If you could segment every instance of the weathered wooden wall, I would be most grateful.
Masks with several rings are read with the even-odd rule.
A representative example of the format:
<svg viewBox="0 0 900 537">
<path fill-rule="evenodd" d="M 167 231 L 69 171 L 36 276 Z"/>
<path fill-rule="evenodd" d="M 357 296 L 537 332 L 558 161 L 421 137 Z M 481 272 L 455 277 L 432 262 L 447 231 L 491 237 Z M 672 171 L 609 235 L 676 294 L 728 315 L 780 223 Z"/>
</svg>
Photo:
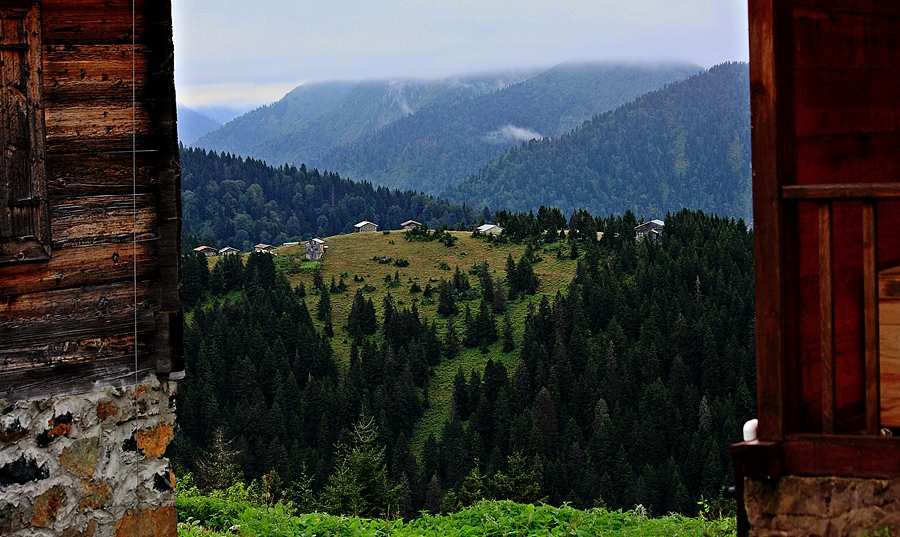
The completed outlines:
<svg viewBox="0 0 900 537">
<path fill-rule="evenodd" d="M 52 257 L 44 262 L 0 265 L 0 391 L 7 400 L 50 393 L 72 393 L 99 385 L 140 383 L 150 375 L 180 370 L 180 295 L 179 291 L 180 177 L 176 140 L 171 5 L 167 0 L 43 0 L 41 7 L 41 43 L 43 55 L 43 99 L 46 134 L 46 168 L 51 221 Z M 140 371 L 134 371 L 136 347 Z"/>
<path fill-rule="evenodd" d="M 865 316 L 875 316 L 871 303 L 877 271 L 900 263 L 900 237 L 894 231 L 900 223 L 900 174 L 900 5 L 873 0 L 751 0 L 751 91 L 753 119 L 754 194 L 756 237 L 760 418 L 760 438 L 777 441 L 792 433 L 856 433 L 873 429 L 871 398 L 877 399 L 877 385 L 872 384 L 871 363 L 877 348 Z M 875 256 L 873 267 L 865 267 L 868 250 Z M 874 225 L 866 225 L 867 211 L 872 212 Z"/>
<path fill-rule="evenodd" d="M 802 0 L 794 2 L 794 73 L 796 184 L 898 184 L 900 176 L 900 5 L 891 2 Z M 836 432 L 852 433 L 864 429 L 866 408 L 863 280 L 863 249 L 862 203 L 856 199 L 834 203 L 832 222 L 834 288 L 835 422 Z M 819 265 L 816 203 L 801 203 L 798 226 L 800 230 L 801 324 L 804 417 L 799 425 L 806 430 L 817 430 L 821 406 L 820 328 L 818 322 L 821 305 L 818 297 Z M 885 199 L 876 202 L 877 270 L 900 264 L 900 238 L 895 232 L 900 221 L 900 204 Z"/>
</svg>

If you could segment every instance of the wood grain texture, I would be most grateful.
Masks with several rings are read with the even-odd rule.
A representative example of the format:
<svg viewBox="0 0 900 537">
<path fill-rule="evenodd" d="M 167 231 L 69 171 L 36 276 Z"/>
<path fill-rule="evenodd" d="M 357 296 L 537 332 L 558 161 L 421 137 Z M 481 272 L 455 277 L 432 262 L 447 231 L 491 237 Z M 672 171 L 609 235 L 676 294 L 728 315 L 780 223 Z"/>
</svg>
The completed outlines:
<svg viewBox="0 0 900 537">
<path fill-rule="evenodd" d="M 71 346 L 77 346 L 82 342 L 121 337 L 137 333 L 152 332 L 155 327 L 153 282 L 139 282 L 135 288 L 131 281 L 113 284 L 88 286 L 70 289 L 9 297 L 0 303 L 0 362 L 5 370 L 16 369 L 15 364 L 59 362 L 61 357 L 50 354 L 40 354 L 45 350 L 52 350 L 55 343 L 65 349 Z M 91 357 L 82 352 L 77 359 L 82 361 Z"/>
<path fill-rule="evenodd" d="M 140 238 L 156 238 L 155 228 L 157 220 L 156 211 L 156 197 L 153 193 L 135 196 L 99 196 L 83 198 L 70 198 L 54 204 L 52 208 L 52 234 L 54 238 L 54 244 L 60 247 L 73 243 L 84 244 L 97 244 L 108 242 L 110 237 L 135 234 Z"/>
<path fill-rule="evenodd" d="M 138 268 L 137 277 L 139 281 L 151 280 L 159 277 L 158 269 L 157 249 L 152 241 L 145 241 L 134 244 L 130 241 L 117 244 L 106 244 L 88 247 L 60 248 L 44 263 L 28 264 L 15 264 L 4 267 L 0 281 L 0 302 L 11 296 L 38 293 L 54 290 L 77 288 L 89 285 L 96 285 L 126 281 L 131 282 L 134 276 L 134 254 L 136 246 Z"/>
<path fill-rule="evenodd" d="M 155 194 L 160 191 L 159 178 L 158 151 L 143 151 L 138 153 L 105 151 L 94 153 L 53 153 L 47 163 L 48 185 L 49 194 L 54 201 L 105 195 L 131 195 L 136 188 L 138 194 Z"/>
<path fill-rule="evenodd" d="M 137 139 L 138 149 L 152 147 L 151 124 L 147 102 L 132 103 L 128 102 L 106 101 L 101 104 L 46 102 L 45 107 L 47 145 L 48 151 L 59 151 L 63 148 L 79 148 L 84 151 L 131 151 L 133 144 L 133 134 Z"/>
<path fill-rule="evenodd" d="M 134 7 L 135 17 L 132 21 L 132 3 L 128 0 L 81 0 L 77 3 L 66 0 L 42 0 L 44 34 L 44 42 L 49 45 L 65 45 L 130 44 L 133 38 L 139 43 L 145 43 L 151 39 L 155 24 L 162 18 L 161 10 L 168 6 L 170 2 L 154 2 L 154 0 L 135 0 Z"/>
<path fill-rule="evenodd" d="M 95 345 L 107 349 L 109 356 L 88 361 L 75 363 L 67 362 L 45 364 L 25 371 L 10 371 L 0 370 L 0 396 L 9 401 L 43 397 L 48 394 L 67 395 L 91 391 L 99 385 L 108 386 L 124 386 L 145 383 L 152 379 L 155 374 L 152 355 L 147 344 L 139 344 L 139 364 L 136 372 L 134 364 L 134 341 L 107 341 L 95 342 Z M 93 350 L 88 350 L 84 355 L 97 355 Z M 59 354 L 58 350 L 48 350 L 48 352 Z"/>
<path fill-rule="evenodd" d="M 44 69 L 44 97 L 47 102 L 88 101 L 102 100 L 131 102 L 133 90 L 138 100 L 142 101 L 153 97 L 149 92 L 148 85 L 149 53 L 146 46 L 138 46 L 133 52 L 131 45 L 52 45 L 45 48 L 43 61 Z M 140 76 L 132 78 L 132 67 Z"/>
</svg>

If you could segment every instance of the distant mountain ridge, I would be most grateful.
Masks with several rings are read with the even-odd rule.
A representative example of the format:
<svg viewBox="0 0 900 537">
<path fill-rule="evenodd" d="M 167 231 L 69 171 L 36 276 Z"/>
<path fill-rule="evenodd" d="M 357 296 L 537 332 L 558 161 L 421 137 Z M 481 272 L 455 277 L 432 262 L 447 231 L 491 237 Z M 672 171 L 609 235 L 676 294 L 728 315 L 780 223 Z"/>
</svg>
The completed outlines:
<svg viewBox="0 0 900 537">
<path fill-rule="evenodd" d="M 497 158 L 464 182 L 448 187 L 441 195 L 447 199 L 472 206 L 524 211 L 536 209 L 542 205 L 559 207 L 566 214 L 576 208 L 584 208 L 595 214 L 620 214 L 629 209 L 648 218 L 658 218 L 686 207 L 749 220 L 751 216 L 749 74 L 747 64 L 727 63 L 645 95 L 615 110 L 601 114 L 562 137 L 527 142 Z"/>
<path fill-rule="evenodd" d="M 274 104 L 249 112 L 195 142 L 197 147 L 258 158 L 274 165 L 287 163 L 340 171 L 343 176 L 392 187 L 435 193 L 464 179 L 508 148 L 533 137 L 558 136 L 600 112 L 611 109 L 666 84 L 700 72 L 700 66 L 683 64 L 648 66 L 600 64 L 564 64 L 549 69 L 427 81 L 418 80 L 320 83 L 302 85 Z"/>
<path fill-rule="evenodd" d="M 222 126 L 219 122 L 208 116 L 186 106 L 180 104 L 177 106 L 178 122 L 178 141 L 186 145 L 190 145 L 204 135 Z"/>
<path fill-rule="evenodd" d="M 433 80 L 411 80 L 307 83 L 297 87 L 280 100 L 247 113 L 197 141 L 196 146 L 264 160 L 273 165 L 288 163 L 296 165 L 312 163 L 321 154 L 340 144 L 347 144 L 429 104 L 462 98 L 492 91 L 531 76 L 529 72 L 510 72 L 474 77 Z"/>
<path fill-rule="evenodd" d="M 701 70 L 692 65 L 645 66 L 593 64 L 562 64 L 520 82 L 489 93 L 455 101 L 434 104 L 402 118 L 356 143 L 343 145 L 313 161 L 317 166 L 341 171 L 344 175 L 395 188 L 420 190 L 433 195 L 464 180 L 492 159 L 525 140 L 559 136 L 599 113 L 612 109 L 671 82 L 685 78 Z"/>
</svg>

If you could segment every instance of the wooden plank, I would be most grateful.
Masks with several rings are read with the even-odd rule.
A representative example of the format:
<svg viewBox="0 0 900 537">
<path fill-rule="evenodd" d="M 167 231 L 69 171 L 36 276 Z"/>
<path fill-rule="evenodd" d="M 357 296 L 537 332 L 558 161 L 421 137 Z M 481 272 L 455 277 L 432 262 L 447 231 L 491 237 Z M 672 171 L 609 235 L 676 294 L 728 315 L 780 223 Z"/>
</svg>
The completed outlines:
<svg viewBox="0 0 900 537">
<path fill-rule="evenodd" d="M 890 478 L 900 476 L 900 439 L 868 436 L 808 435 L 796 435 L 788 438 L 782 445 L 784 473 L 791 475 L 852 477 L 873 478 Z"/>
<path fill-rule="evenodd" d="M 59 317 L 74 317 L 81 315 L 88 317 L 102 315 L 106 312 L 134 308 L 135 288 L 132 281 L 124 281 L 110 284 L 94 285 L 29 294 L 7 295 L 0 298 L 0 326 L 11 328 L 17 326 L 21 322 Z M 137 294 L 139 301 L 139 307 L 149 307 L 154 296 L 152 291 L 154 282 L 137 282 Z"/>
<path fill-rule="evenodd" d="M 875 15 L 863 13 L 829 12 L 799 9 L 795 10 L 796 62 L 799 69 L 828 69 L 846 71 L 857 69 L 876 70 L 895 70 L 898 66 L 897 60 L 900 53 L 900 15 L 893 16 L 881 14 Z"/>
<path fill-rule="evenodd" d="M 878 292 L 876 214 L 876 208 L 874 202 L 868 201 L 863 204 L 862 218 L 863 222 L 863 283 L 864 305 L 864 334 L 866 405 L 866 433 L 872 435 L 878 435 L 880 428 L 880 380 L 878 356 L 879 351 L 878 330 Z"/>
<path fill-rule="evenodd" d="M 883 357 L 890 357 L 900 359 L 900 322 L 895 322 L 892 324 L 882 322 L 879 340 L 880 355 Z M 900 310 L 900 305 L 895 304 L 894 311 Z M 886 310 L 882 309 L 882 313 Z"/>
<path fill-rule="evenodd" d="M 54 202 L 70 198 L 104 195 L 131 195 L 134 189 L 133 164 L 136 165 L 137 193 L 142 195 L 159 192 L 157 151 L 144 151 L 134 154 L 128 150 L 121 152 L 77 153 L 53 153 L 47 158 L 48 191 Z"/>
<path fill-rule="evenodd" d="M 893 268 L 884 270 L 879 273 L 879 277 L 878 298 L 896 298 L 900 299 L 900 265 Z"/>
<path fill-rule="evenodd" d="M 10 402 L 41 397 L 45 397 L 50 393 L 58 396 L 89 392 L 99 386 L 125 386 L 149 382 L 155 374 L 152 355 L 146 342 L 139 344 L 139 356 L 137 372 L 134 365 L 134 345 L 132 340 L 97 343 L 106 347 L 110 352 L 109 356 L 90 361 L 75 363 L 58 363 L 48 364 L 25 371 L 0 371 L 0 396 Z"/>
<path fill-rule="evenodd" d="M 80 287 L 94 284 L 98 285 L 132 280 L 134 276 L 134 259 L 135 245 L 137 250 L 138 281 L 143 281 L 158 278 L 158 273 L 156 249 L 152 241 L 143 241 L 136 244 L 129 242 L 88 247 L 56 249 L 46 262 L 35 264 L 12 264 L 3 267 L 0 282 L 0 300 L 9 296 Z"/>
<path fill-rule="evenodd" d="M 30 173 L 33 184 L 33 193 L 37 199 L 44 200 L 36 207 L 35 222 L 36 239 L 44 245 L 45 254 L 49 256 L 51 252 L 51 239 L 50 220 L 45 162 L 46 162 L 46 131 L 44 122 L 43 85 L 42 70 L 33 68 L 25 84 L 28 94 L 28 112 L 32 120 L 29 125 L 30 165 Z M 25 27 L 33 46 L 29 46 L 26 56 L 27 63 L 32 66 L 42 66 L 42 47 L 40 42 L 41 28 L 40 7 L 36 5 L 34 9 L 30 9 L 25 19 Z"/>
<path fill-rule="evenodd" d="M 80 147 L 85 151 L 114 150 L 131 150 L 133 146 L 133 134 L 137 137 L 138 149 L 153 146 L 152 121 L 148 110 L 149 106 L 146 101 L 133 103 L 129 102 L 105 101 L 90 104 L 84 103 L 45 103 L 46 132 L 48 151 L 65 151 L 65 148 Z"/>
<path fill-rule="evenodd" d="M 159 255 L 160 283 L 159 299 L 161 311 L 168 312 L 177 312 L 182 310 L 181 293 L 181 263 L 180 246 L 181 220 L 177 219 L 161 223 L 159 230 L 160 237 L 158 255 Z"/>
<path fill-rule="evenodd" d="M 900 92 L 896 86 L 900 83 L 900 71 L 896 67 L 891 70 L 871 70 L 857 69 L 849 70 L 827 69 L 799 69 L 795 71 L 797 107 L 798 111 L 805 110 L 848 108 L 859 113 L 872 109 L 879 110 L 895 110 Z"/>
<path fill-rule="evenodd" d="M 135 306 L 137 310 L 138 332 L 146 332 L 154 330 L 154 311 L 156 307 L 152 291 L 156 287 L 150 282 L 139 282 L 135 288 L 131 281 L 117 284 L 112 284 L 9 297 L 0 304 L 0 367 L 7 369 L 15 368 L 13 364 L 23 364 L 35 359 L 31 348 L 42 349 L 52 343 L 69 344 L 82 341 L 124 336 L 135 332 Z M 45 355 L 43 361 L 58 361 L 59 356 Z"/>
<path fill-rule="evenodd" d="M 900 145 L 900 132 L 887 132 L 885 133 L 862 133 L 830 136 L 800 137 L 796 139 L 797 149 L 797 158 L 796 183 L 801 184 L 830 184 L 843 182 L 874 183 L 896 183 L 900 177 L 900 161 L 897 157 L 897 149 Z"/>
<path fill-rule="evenodd" d="M 84 198 L 70 198 L 52 205 L 52 231 L 54 243 L 62 247 L 68 244 L 97 244 L 108 242 L 107 237 L 117 237 L 123 234 L 135 233 L 142 238 L 155 237 L 156 215 L 156 196 L 152 194 L 134 196 L 100 196 Z"/>
<path fill-rule="evenodd" d="M 51 322 L 46 322 L 39 326 L 35 323 L 23 323 L 16 325 L 18 344 L 0 343 L 0 371 L 28 371 L 41 364 L 77 362 L 101 358 L 108 355 L 109 350 L 104 343 L 111 339 L 134 336 L 135 332 L 133 311 L 109 316 L 99 319 L 55 319 Z M 137 334 L 152 336 L 154 325 L 153 313 L 142 309 L 138 314 Z M 0 334 L 5 334 L 8 342 L 9 333 L 4 326 L 0 325 Z"/>
<path fill-rule="evenodd" d="M 796 10 L 809 10 L 814 9 L 819 11 L 824 15 L 833 15 L 843 13 L 852 13 L 878 15 L 900 16 L 900 5 L 894 2 L 882 0 L 793 0 L 792 3 Z"/>
<path fill-rule="evenodd" d="M 124 45 L 52 45 L 45 48 L 44 55 L 44 99 L 48 102 L 114 100 L 131 102 L 133 90 L 138 100 L 152 99 L 147 82 L 147 74 L 149 70 L 149 52 L 146 46 L 136 46 L 133 53 L 131 43 Z M 133 67 L 137 77 L 133 76 Z"/>
<path fill-rule="evenodd" d="M 879 399 L 880 417 L 880 425 L 887 427 L 900 427 L 900 351 L 900 327 L 893 326 L 888 329 L 883 328 L 881 338 L 882 344 L 890 344 L 888 349 L 879 356 L 879 378 L 881 391 Z"/>
<path fill-rule="evenodd" d="M 889 298 L 882 298 L 879 302 L 879 323 L 883 326 L 900 326 L 900 300 Z"/>
<path fill-rule="evenodd" d="M 782 196 L 787 199 L 814 201 L 823 200 L 852 199 L 883 199 L 900 198 L 900 183 L 863 183 L 855 184 L 849 182 L 845 183 L 819 184 L 787 185 L 782 186 Z M 846 178 L 851 181 L 856 178 Z"/>
<path fill-rule="evenodd" d="M 795 77 L 797 92 L 797 136 L 808 136 L 882 132 L 892 132 L 900 129 L 900 71 L 838 70 L 803 70 L 796 71 Z"/>
<path fill-rule="evenodd" d="M 832 202 L 832 311 L 834 371 L 834 432 L 843 434 L 863 432 L 866 426 L 865 300 L 862 291 L 864 287 L 864 257 L 863 202 L 856 200 L 840 200 Z"/>
<path fill-rule="evenodd" d="M 822 416 L 822 431 L 826 434 L 834 433 L 835 397 L 835 388 L 833 286 L 832 219 L 832 208 L 830 203 L 825 202 L 819 205 L 819 277 L 820 323 L 821 364 Z"/>
<path fill-rule="evenodd" d="M 106 345 L 106 341 L 127 337 L 133 338 L 135 333 L 133 312 L 104 318 L 104 321 L 94 320 L 87 322 L 80 320 L 81 325 L 69 319 L 43 324 L 44 337 L 34 331 L 42 329 L 31 323 L 22 324 L 24 332 L 18 345 L 0 343 L 0 371 L 26 371 L 43 364 L 60 363 L 73 363 L 92 360 L 112 355 Z M 141 337 L 152 337 L 154 329 L 153 313 L 142 309 L 138 315 L 138 325 L 137 334 Z M 0 326 L 0 335 L 6 331 Z"/>
<path fill-rule="evenodd" d="M 136 0 L 135 5 L 135 19 L 132 19 L 132 3 L 127 0 L 81 0 L 74 2 L 67 0 L 43 0 L 44 21 L 43 36 L 45 44 L 55 45 L 76 44 L 128 44 L 132 42 L 133 27 L 137 29 L 137 33 L 134 37 L 139 44 L 151 40 L 155 21 L 160 20 L 160 10 L 153 0 Z"/>
</svg>

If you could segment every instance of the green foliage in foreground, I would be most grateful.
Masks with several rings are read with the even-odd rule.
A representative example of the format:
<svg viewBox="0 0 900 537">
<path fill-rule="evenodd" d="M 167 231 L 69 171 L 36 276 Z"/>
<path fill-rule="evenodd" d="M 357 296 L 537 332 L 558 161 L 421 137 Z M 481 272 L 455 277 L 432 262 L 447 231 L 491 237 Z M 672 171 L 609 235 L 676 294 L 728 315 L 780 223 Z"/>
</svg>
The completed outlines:
<svg viewBox="0 0 900 537">
<path fill-rule="evenodd" d="M 330 515 L 322 513 L 292 514 L 292 505 L 277 504 L 267 507 L 251 500 L 251 495 L 225 491 L 208 496 L 200 495 L 194 488 L 178 493 L 177 504 L 180 521 L 178 527 L 179 537 L 214 537 L 237 536 L 245 537 L 358 536 L 519 536 L 532 535 L 563 536 L 685 536 L 692 535 L 729 536 L 735 534 L 735 519 L 722 517 L 692 518 L 676 515 L 650 519 L 641 506 L 632 511 L 611 511 L 601 508 L 579 510 L 566 506 L 558 508 L 546 505 L 519 504 L 508 501 L 484 501 L 454 514 L 436 516 L 424 515 L 411 521 L 372 519 Z"/>
</svg>

